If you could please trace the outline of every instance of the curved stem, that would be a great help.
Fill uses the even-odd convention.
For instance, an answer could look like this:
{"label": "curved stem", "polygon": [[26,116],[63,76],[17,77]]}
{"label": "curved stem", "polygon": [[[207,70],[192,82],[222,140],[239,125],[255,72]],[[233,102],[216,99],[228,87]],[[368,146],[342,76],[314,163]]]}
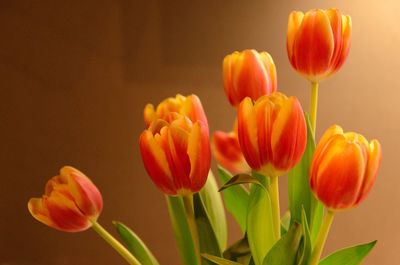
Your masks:
{"label": "curved stem", "polygon": [[193,201],[193,195],[191,194],[189,195],[182,196],[185,209],[186,216],[191,234],[196,254],[197,260],[199,265],[201,264],[200,249],[198,235],[197,227],[195,219]]}
{"label": "curved stem", "polygon": [[120,254],[129,264],[134,265],[141,265],[141,264],[124,246],[118,241],[106,230],[98,223],[96,221],[92,222],[92,229],[98,233],[102,238]]}
{"label": "curved stem", "polygon": [[317,265],[319,262],[325,243],[334,217],[334,212],[330,210],[327,210],[326,215],[325,213],[324,219],[317,238],[314,249],[312,253],[309,265]]}
{"label": "curved stem", "polygon": [[274,177],[270,177],[270,191],[273,220],[274,229],[276,240],[279,240],[281,236],[280,223],[280,212],[279,197],[279,193],[278,176],[272,176]]}
{"label": "curved stem", "polygon": [[319,85],[318,82],[312,82],[311,85],[311,90],[310,109],[310,120],[312,131],[315,138],[316,126],[317,113],[318,103],[318,89]]}

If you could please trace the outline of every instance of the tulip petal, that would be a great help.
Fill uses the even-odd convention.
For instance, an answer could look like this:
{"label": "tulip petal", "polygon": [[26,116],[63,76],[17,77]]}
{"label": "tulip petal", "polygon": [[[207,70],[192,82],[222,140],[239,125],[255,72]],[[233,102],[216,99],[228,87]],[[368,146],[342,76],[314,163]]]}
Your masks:
{"label": "tulip petal", "polygon": [[268,81],[269,85],[267,85],[267,88],[270,88],[268,92],[267,91],[267,95],[272,94],[272,93],[277,91],[277,73],[275,64],[272,57],[269,53],[265,52],[262,52],[259,54],[262,61],[267,72]]}
{"label": "tulip petal", "polygon": [[344,63],[349,53],[351,45],[352,25],[352,21],[350,16],[342,16],[342,43],[340,53],[337,60],[333,66],[332,69],[332,74],[338,71]]}
{"label": "tulip petal", "polygon": [[292,65],[295,66],[292,59],[293,55],[294,43],[298,33],[298,31],[300,27],[304,17],[304,13],[299,11],[294,11],[290,13],[288,22],[287,41],[287,50],[289,59]]}
{"label": "tulip petal", "polygon": [[181,114],[185,116],[188,116],[192,122],[197,122],[195,121],[200,120],[207,126],[208,126],[208,122],[200,100],[196,95],[192,94],[193,95],[188,96],[182,105],[182,109]]}
{"label": "tulip petal", "polygon": [[332,8],[325,11],[329,19],[331,26],[333,35],[334,43],[334,49],[330,64],[331,66],[335,66],[339,60],[342,48],[343,39],[342,36],[342,16],[339,10],[335,8]]}
{"label": "tulip petal", "polygon": [[153,121],[157,118],[154,108],[155,107],[151,104],[147,104],[144,109],[144,114],[143,112],[144,118],[144,119],[147,129]]}
{"label": "tulip petal", "polygon": [[44,206],[42,198],[31,198],[28,203],[28,207],[29,211],[34,218],[39,221],[51,227],[52,227],[56,228],[54,223],[49,216],[49,214],[48,209]]}

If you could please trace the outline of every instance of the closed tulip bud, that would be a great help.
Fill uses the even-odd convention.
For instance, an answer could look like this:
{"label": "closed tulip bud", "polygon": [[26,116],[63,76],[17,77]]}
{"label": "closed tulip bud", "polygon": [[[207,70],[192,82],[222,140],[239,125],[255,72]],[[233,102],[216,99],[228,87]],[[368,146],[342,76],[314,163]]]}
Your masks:
{"label": "closed tulip bud", "polygon": [[76,232],[85,230],[91,227],[92,223],[96,221],[102,210],[103,202],[101,194],[95,185],[81,172],[73,167],[65,166],[60,171],[60,175],[51,178],[47,183],[45,189],[45,194],[40,198],[31,198],[28,203],[28,208],[33,217],[39,221],[49,226],[62,231],[71,232]]}
{"label": "closed tulip bud", "polygon": [[375,181],[381,160],[381,145],[377,140],[373,140],[369,143],[362,135],[352,132],[343,133],[342,128],[334,124],[326,131],[318,144],[314,153],[310,170],[310,184],[314,193],[321,202],[328,208],[332,210],[348,209],[356,206],[363,201],[371,189]]}
{"label": "closed tulip bud", "polygon": [[290,62],[294,69],[312,82],[317,82],[338,71],[346,59],[348,55],[351,43],[352,24],[350,16],[342,15],[339,10],[335,9],[322,10],[320,9],[313,9],[304,14],[298,11],[293,11],[289,16],[287,36],[287,51]]}
{"label": "closed tulip bud", "polygon": [[297,98],[293,97],[287,97],[283,94],[278,92],[270,95],[260,97],[255,103],[249,98],[245,98],[241,103],[238,110],[238,136],[241,149],[250,167],[265,174],[270,177],[277,177],[287,172],[296,165],[301,158],[305,150],[307,135],[305,119],[302,108]]}
{"label": "closed tulip bud", "polygon": [[211,155],[209,140],[208,126],[203,121],[199,120],[193,122],[187,117],[175,112],[168,114],[165,120],[159,119],[152,122],[148,129],[144,130],[139,140],[142,159],[147,172],[153,181],[161,191],[169,195],[187,195],[199,191],[205,184],[210,169]]}
{"label": "closed tulip bud", "polygon": [[224,89],[229,101],[232,106],[238,106],[241,101],[246,97],[250,97],[251,99],[255,100],[264,95],[269,95],[277,90],[277,83],[276,68],[272,58],[267,52],[263,52],[259,53],[254,50],[245,50],[241,52],[235,52],[225,57],[223,61],[223,75]]}
{"label": "closed tulip bud", "polygon": [[155,108],[152,104],[147,104],[144,110],[144,120],[146,124],[146,127],[149,127],[152,122],[158,119],[162,119],[165,120],[169,117],[169,113],[174,112],[181,114],[188,117],[192,122],[196,122],[197,120],[201,120],[204,124],[204,125],[208,126],[207,119],[200,100],[196,95],[191,95],[186,97],[178,94],[175,98],[171,97],[164,100]]}

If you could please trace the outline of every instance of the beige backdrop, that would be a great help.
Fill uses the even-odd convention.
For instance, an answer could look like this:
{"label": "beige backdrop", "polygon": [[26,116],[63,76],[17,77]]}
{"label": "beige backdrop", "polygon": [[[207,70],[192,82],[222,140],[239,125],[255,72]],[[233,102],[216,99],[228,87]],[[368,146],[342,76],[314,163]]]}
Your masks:
{"label": "beige backdrop", "polygon": [[[305,10],[315,7],[338,7],[353,18],[353,43],[348,60],[339,73],[321,84],[318,120],[318,134],[332,123],[338,123],[348,130],[360,131],[368,138],[377,137],[383,145],[383,161],[376,185],[368,198],[359,208],[338,214],[327,243],[327,252],[356,243],[378,239],[379,243],[365,263],[371,265],[394,265],[400,258],[398,237],[400,187],[400,179],[397,174],[400,126],[399,120],[400,22],[398,11],[400,5],[398,1],[253,1],[84,1],[0,1],[0,142],[0,163],[2,171],[0,190],[0,264],[60,265],[65,264],[123,264],[123,260],[92,231],[73,234],[58,232],[37,222],[29,215],[26,205],[29,197],[41,195],[46,180],[56,174],[61,166],[67,164],[76,166],[89,175],[102,191],[106,203],[99,221],[112,231],[111,220],[122,220],[138,233],[153,251],[162,264],[180,264],[165,205],[164,197],[153,185],[144,171],[138,149],[138,136],[143,129],[142,110],[147,102],[157,103],[164,98],[179,93],[196,93],[202,99],[212,130],[220,129],[229,130],[235,114],[224,97],[221,78],[221,63],[223,56],[235,50],[250,48],[270,51],[278,68],[279,89],[285,93],[299,97],[304,107],[308,108],[309,85],[291,69],[287,59],[285,41],[288,14],[294,9]],[[240,236],[236,225],[230,222],[231,242]],[[281,197],[286,202],[286,189],[281,189]],[[281,188],[285,187],[286,180],[282,177]]]}

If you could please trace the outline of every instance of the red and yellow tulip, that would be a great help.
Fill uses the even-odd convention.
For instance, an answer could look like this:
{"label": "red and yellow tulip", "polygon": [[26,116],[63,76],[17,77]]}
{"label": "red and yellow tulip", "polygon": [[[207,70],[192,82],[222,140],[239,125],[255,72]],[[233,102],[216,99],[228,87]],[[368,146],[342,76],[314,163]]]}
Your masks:
{"label": "red and yellow tulip", "polygon": [[240,145],[243,153],[250,167],[261,172],[270,177],[275,177],[285,173],[295,166],[302,156],[305,150],[307,135],[305,119],[302,108],[297,98],[293,97],[287,97],[281,93],[277,92],[267,96],[261,96],[255,103],[249,98],[245,98],[241,103],[238,110],[238,136]]}
{"label": "red and yellow tulip", "polygon": [[305,13],[297,11],[293,11],[289,16],[287,36],[287,50],[289,59],[293,68],[312,82],[317,82],[338,71],[345,61],[348,55],[351,43],[352,26],[350,16],[342,15],[339,10],[334,8],[326,10],[313,9]]}
{"label": "red and yellow tulip", "polygon": [[81,171],[69,166],[65,166],[60,170],[60,174],[50,179],[47,183],[45,189],[45,194],[40,198],[31,198],[28,203],[28,208],[33,217],[39,221],[49,226],[62,231],[71,232],[76,232],[85,230],[91,227],[92,223],[96,221],[102,210],[103,202],[101,194],[95,185]]}
{"label": "red and yellow tulip", "polygon": [[153,181],[161,191],[169,195],[187,195],[199,191],[205,184],[210,169],[211,155],[209,140],[208,126],[203,121],[199,120],[193,122],[186,116],[174,112],[168,114],[165,120],[159,119],[152,122],[148,129],[144,130],[139,140],[142,159],[147,172]]}
{"label": "red and yellow tulip", "polygon": [[324,203],[326,207],[332,210],[347,209],[356,206],[365,199],[374,184],[381,159],[381,145],[377,140],[373,140],[369,143],[362,135],[352,132],[344,133],[341,127],[333,124],[324,134],[317,146],[313,157],[310,172],[310,184],[313,191],[320,201]]}
{"label": "red and yellow tulip", "polygon": [[225,93],[231,105],[236,106],[246,97],[250,97],[251,99],[255,100],[264,95],[268,95],[277,90],[277,83],[276,68],[272,58],[267,52],[263,52],[259,53],[254,50],[245,50],[241,52],[235,52],[225,57],[223,61],[223,77]]}

